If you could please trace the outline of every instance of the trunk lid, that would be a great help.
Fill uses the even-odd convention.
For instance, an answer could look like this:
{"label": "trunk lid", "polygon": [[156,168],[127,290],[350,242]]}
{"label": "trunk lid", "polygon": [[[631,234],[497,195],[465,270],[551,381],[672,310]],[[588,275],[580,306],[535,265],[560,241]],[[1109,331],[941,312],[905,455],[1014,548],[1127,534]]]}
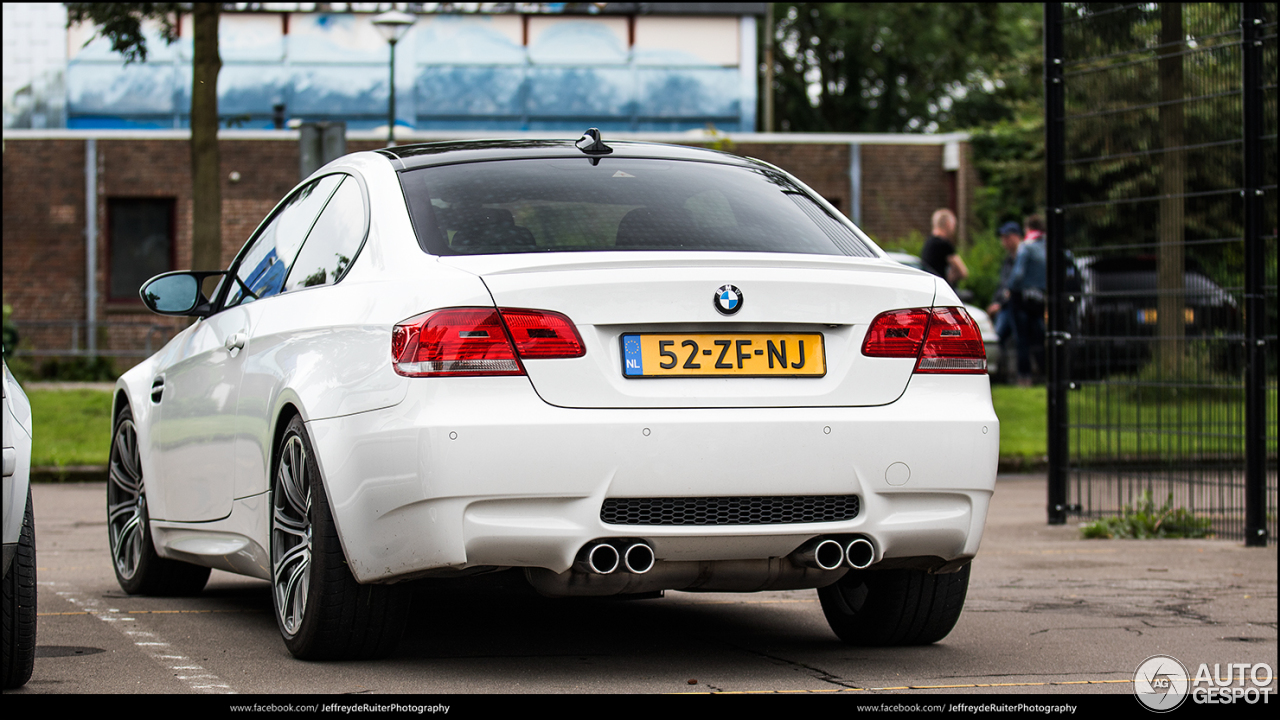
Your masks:
{"label": "trunk lid", "polygon": [[[550,310],[568,315],[586,343],[586,356],[574,359],[524,360],[534,390],[551,405],[575,408],[676,408],[862,406],[890,404],[903,393],[912,374],[915,360],[864,357],[860,346],[871,319],[884,310],[932,306],[936,292],[935,277],[887,260],[805,255],[804,254],[642,253],[534,253],[441,258],[441,262],[480,275],[499,307]],[[812,373],[816,363],[814,334],[822,337],[822,376],[782,377],[745,377],[724,369],[725,377],[627,377],[623,336],[662,334],[678,364],[760,367],[780,348],[794,365],[798,360],[798,338],[807,339],[805,365]],[[728,284],[741,292],[741,304],[731,316],[716,310],[717,291]],[[714,337],[730,347],[699,348],[680,344],[692,338],[706,346]],[[652,356],[645,360],[645,371],[655,371]]]}

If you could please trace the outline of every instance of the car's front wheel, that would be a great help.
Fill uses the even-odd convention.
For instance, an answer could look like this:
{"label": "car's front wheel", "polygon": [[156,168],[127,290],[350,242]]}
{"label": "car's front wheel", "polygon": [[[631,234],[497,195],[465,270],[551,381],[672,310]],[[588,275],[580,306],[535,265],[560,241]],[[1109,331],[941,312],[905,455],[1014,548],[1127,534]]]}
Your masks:
{"label": "car's front wheel", "polygon": [[852,570],[836,582],[818,591],[823,611],[833,631],[846,643],[858,646],[896,646],[929,644],[941,640],[953,629],[963,609],[971,568],[966,564],[960,571],[947,574],[931,574],[923,570]]}
{"label": "car's front wheel", "polygon": [[17,549],[7,573],[3,578],[2,666],[0,673],[4,689],[16,688],[26,683],[32,675],[36,644],[36,602],[37,594],[33,511],[30,497],[28,493]]}
{"label": "car's front wheel", "polygon": [[347,565],[320,476],[319,469],[303,420],[296,415],[288,424],[276,451],[272,501],[271,546],[273,604],[279,629],[290,652],[297,658],[310,660],[375,658],[390,654],[400,638],[408,615],[410,597],[405,586],[358,584]]}
{"label": "car's front wheel", "polygon": [[109,458],[107,493],[109,544],[113,567],[121,588],[130,594],[165,596],[195,595],[202,590],[210,575],[210,568],[163,558],[156,553],[150,531],[147,503],[136,427],[130,409],[125,407],[116,418]]}

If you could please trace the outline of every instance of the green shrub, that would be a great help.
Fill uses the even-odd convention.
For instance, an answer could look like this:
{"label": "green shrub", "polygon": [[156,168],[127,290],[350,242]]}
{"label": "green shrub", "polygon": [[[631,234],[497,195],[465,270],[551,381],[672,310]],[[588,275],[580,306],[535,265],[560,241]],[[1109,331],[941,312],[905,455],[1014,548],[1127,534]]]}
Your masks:
{"label": "green shrub", "polygon": [[111,359],[97,355],[96,357],[77,357],[62,359],[51,359],[41,363],[37,379],[45,381],[82,382],[114,382],[119,376]]}
{"label": "green shrub", "polygon": [[969,276],[960,283],[960,288],[972,291],[973,295],[972,304],[986,310],[999,283],[999,274],[1006,252],[998,237],[993,232],[985,231],[971,235],[971,244],[961,251],[961,256],[969,271]]}
{"label": "green shrub", "polygon": [[11,359],[15,350],[16,350],[19,339],[17,328],[15,324],[12,320],[12,308],[9,304],[3,303],[3,357],[6,362]]}
{"label": "green shrub", "polygon": [[1125,505],[1119,517],[1102,518],[1082,526],[1080,530],[1084,539],[1111,539],[1204,538],[1210,535],[1211,521],[1206,518],[1200,518],[1183,508],[1173,509],[1171,492],[1162,508],[1155,508],[1150,489],[1143,491],[1135,509]]}
{"label": "green shrub", "polygon": [[1226,369],[1231,361],[1223,356],[1223,342],[1189,341],[1185,346],[1183,353],[1171,369],[1166,369],[1158,353],[1131,379],[1135,382],[1121,384],[1125,399],[1145,403],[1169,403],[1195,400],[1224,402],[1239,401],[1243,398],[1243,375],[1231,375]]}
{"label": "green shrub", "polygon": [[909,254],[915,256],[920,256],[926,238],[920,231],[912,230],[906,235],[896,239],[883,241],[874,238],[879,246],[887,252],[899,252]]}

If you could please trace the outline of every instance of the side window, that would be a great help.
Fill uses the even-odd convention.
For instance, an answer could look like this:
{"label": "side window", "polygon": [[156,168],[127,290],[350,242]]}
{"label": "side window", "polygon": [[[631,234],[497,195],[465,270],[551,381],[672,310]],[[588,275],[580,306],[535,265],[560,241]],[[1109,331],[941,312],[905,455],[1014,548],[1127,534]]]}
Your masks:
{"label": "side window", "polygon": [[[321,209],[345,176],[341,175],[327,175],[299,189],[250,242],[241,255],[233,271],[258,300],[272,296],[281,292],[288,269]],[[230,307],[253,300],[238,283],[230,288],[225,307]]]}
{"label": "side window", "polygon": [[284,291],[291,291],[301,288],[332,284],[340,279],[357,255],[365,238],[367,226],[365,205],[359,184],[355,179],[347,178],[336,191],[311,230],[288,275]]}

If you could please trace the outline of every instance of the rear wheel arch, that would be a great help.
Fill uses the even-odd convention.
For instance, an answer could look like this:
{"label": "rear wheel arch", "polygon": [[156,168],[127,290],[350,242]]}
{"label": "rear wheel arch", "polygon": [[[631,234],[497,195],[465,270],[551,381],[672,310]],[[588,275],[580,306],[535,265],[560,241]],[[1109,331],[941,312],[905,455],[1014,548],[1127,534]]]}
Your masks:
{"label": "rear wheel arch", "polygon": [[[282,637],[291,654],[300,659],[365,659],[384,656],[393,651],[408,618],[410,594],[406,586],[360,585],[349,569],[345,550],[331,512],[322,472],[301,412],[282,416],[272,455],[270,545],[273,608]],[[294,491],[281,490],[286,485]]]}
{"label": "rear wheel arch", "polygon": [[268,491],[273,487],[274,481],[272,474],[279,460],[281,442],[293,417],[298,416],[302,417],[305,423],[305,417],[293,402],[285,402],[276,413],[274,424],[271,430],[271,439],[269,463],[267,467],[268,474],[267,481]]}
{"label": "rear wheel arch", "polygon": [[124,409],[132,407],[127,394],[123,389],[118,389],[114,395],[111,416],[113,424]]}
{"label": "rear wheel arch", "polygon": [[[282,442],[294,417],[300,418],[308,437],[308,441],[311,442],[310,431],[306,427],[308,423],[308,416],[303,412],[299,403],[291,399],[284,401],[276,413],[274,426],[271,431],[271,442],[265,489],[269,492],[275,491],[275,473],[279,463]],[[319,480],[328,497],[332,497],[332,489],[323,467],[319,453],[315,457],[316,464],[320,467]],[[335,516],[333,521],[338,530],[339,539],[345,556],[346,548],[340,523]]]}

